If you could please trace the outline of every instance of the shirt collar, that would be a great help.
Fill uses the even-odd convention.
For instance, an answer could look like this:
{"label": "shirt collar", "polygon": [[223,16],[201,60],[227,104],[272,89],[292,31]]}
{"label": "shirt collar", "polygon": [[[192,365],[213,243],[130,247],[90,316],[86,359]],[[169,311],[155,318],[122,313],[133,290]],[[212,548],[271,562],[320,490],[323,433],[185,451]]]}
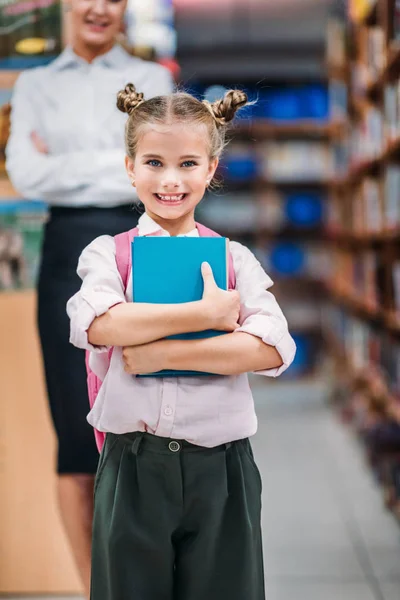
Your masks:
{"label": "shirt collar", "polygon": [[[112,49],[108,52],[95,58],[91,64],[101,64],[107,67],[114,68],[119,67],[129,60],[135,60],[135,58],[128,54],[119,44],[115,44]],[[71,46],[67,46],[65,50],[60,55],[60,56],[51,63],[51,67],[56,70],[61,70],[72,66],[83,65],[89,65],[86,61],[77,55],[76,55]]]}
{"label": "shirt collar", "polygon": [[[143,236],[160,235],[169,236],[169,233],[165,230],[159,225],[145,212],[139,219],[138,224],[139,236]],[[185,234],[177,237],[199,237],[197,227],[191,231]]]}

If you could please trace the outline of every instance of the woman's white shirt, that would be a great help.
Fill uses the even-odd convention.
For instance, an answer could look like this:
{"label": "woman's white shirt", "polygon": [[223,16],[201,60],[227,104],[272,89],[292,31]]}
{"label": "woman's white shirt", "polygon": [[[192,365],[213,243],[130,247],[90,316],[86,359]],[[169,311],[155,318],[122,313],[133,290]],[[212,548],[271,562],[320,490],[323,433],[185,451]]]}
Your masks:
{"label": "woman's white shirt", "polygon": [[[124,162],[125,155],[124,132],[127,115],[120,112],[116,106],[117,93],[131,81],[146,98],[172,93],[173,83],[169,71],[160,65],[132,57],[117,44],[107,53],[97,58],[89,64],[68,48],[50,65],[23,72],[17,80],[12,97],[11,130],[6,152],[6,167],[12,183],[19,193],[26,198],[43,200],[52,205],[65,206],[102,206],[107,207],[133,202],[136,197],[127,175]],[[30,137],[33,131],[41,137],[48,147],[48,155],[37,151]]]}

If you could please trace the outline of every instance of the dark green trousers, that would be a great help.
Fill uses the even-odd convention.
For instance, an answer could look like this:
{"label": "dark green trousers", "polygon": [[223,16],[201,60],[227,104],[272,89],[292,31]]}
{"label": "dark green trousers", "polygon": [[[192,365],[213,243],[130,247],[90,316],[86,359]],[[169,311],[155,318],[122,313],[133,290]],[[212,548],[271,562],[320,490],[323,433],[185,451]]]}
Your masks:
{"label": "dark green trousers", "polygon": [[184,441],[162,438],[146,434],[135,433],[123,435],[108,434],[99,463],[95,487],[95,508],[93,534],[91,600],[265,600],[260,518],[261,510],[261,478],[253,457],[249,440],[242,440],[211,449],[194,446]]}

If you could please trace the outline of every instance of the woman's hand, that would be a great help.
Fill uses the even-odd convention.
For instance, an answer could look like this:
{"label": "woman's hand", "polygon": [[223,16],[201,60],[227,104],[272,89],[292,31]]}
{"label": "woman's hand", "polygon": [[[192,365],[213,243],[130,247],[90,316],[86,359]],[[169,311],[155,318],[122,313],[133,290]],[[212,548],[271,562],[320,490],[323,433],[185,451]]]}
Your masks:
{"label": "woman's hand", "polygon": [[166,367],[166,359],[170,340],[159,340],[151,343],[135,346],[123,347],[123,354],[124,370],[129,374],[134,375],[152,373],[162,370]]}
{"label": "woman's hand", "polygon": [[42,154],[48,154],[48,148],[46,144],[42,138],[34,131],[33,131],[30,136],[32,142],[37,151]]}
{"label": "woman's hand", "polygon": [[213,329],[229,332],[235,331],[239,326],[238,322],[240,309],[240,294],[236,291],[226,291],[219,288],[216,284],[211,267],[208,263],[203,263],[201,268],[204,284],[203,298],[202,301],[211,319]]}

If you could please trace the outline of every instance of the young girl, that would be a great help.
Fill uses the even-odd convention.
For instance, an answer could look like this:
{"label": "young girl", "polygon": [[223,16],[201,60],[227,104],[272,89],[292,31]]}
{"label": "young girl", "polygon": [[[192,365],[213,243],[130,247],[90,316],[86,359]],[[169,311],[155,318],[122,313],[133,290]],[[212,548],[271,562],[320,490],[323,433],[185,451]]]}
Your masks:
{"label": "young girl", "polygon": [[[130,276],[125,290],[116,263],[114,238],[101,235],[84,250],[79,260],[78,273],[82,279],[82,289],[69,301],[67,309],[71,320],[71,343],[91,351],[91,367],[104,381],[88,420],[95,428],[107,433],[96,478],[91,600],[261,600],[265,598],[260,521],[261,503],[261,481],[248,438],[256,432],[257,422],[247,374],[253,371],[276,378],[294,359],[295,345],[288,332],[287,323],[273,295],[266,290],[273,284],[251,252],[239,243],[229,242],[236,278],[236,291],[226,292],[216,287],[210,267],[203,263],[204,294],[201,301],[177,305],[158,305],[133,303]],[[118,94],[117,106],[129,115],[126,127],[126,169],[146,210],[138,224],[140,236],[197,236],[194,211],[212,180],[225,142],[226,125],[248,100],[242,91],[229,91],[222,100],[210,104],[183,93],[144,100],[131,84]],[[139,378],[133,375],[155,372],[165,368],[205,371],[216,375],[199,377]],[[168,335],[211,328],[222,330],[227,334],[200,340],[165,340]],[[115,348],[105,377],[103,360],[111,346]]]}

